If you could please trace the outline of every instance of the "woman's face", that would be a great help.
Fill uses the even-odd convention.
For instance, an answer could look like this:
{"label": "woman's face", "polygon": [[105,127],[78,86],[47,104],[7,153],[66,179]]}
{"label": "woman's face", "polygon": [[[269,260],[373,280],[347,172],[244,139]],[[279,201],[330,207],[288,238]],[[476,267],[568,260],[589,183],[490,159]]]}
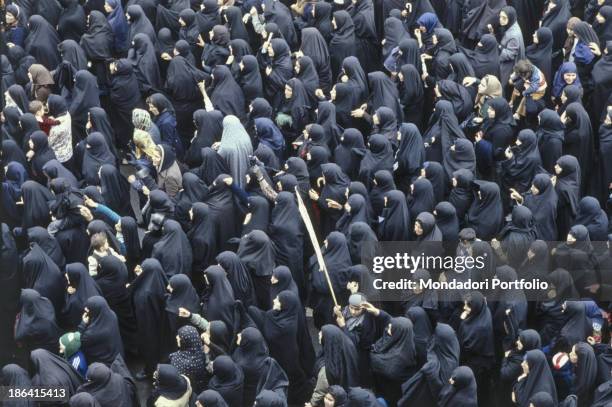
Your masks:
{"label": "woman's face", "polygon": [[300,72],[300,65],[299,60],[296,60],[294,68],[296,74],[299,74]]}
{"label": "woman's face", "polygon": [[565,104],[568,98],[567,97],[565,93],[566,92],[562,92],[561,97],[561,101],[564,105]]}
{"label": "woman's face", "polygon": [[290,99],[292,97],[293,93],[292,88],[288,85],[286,85],[284,90],[284,94],[286,99]]}
{"label": "woman's face", "polygon": [[34,144],[33,140],[30,139],[28,142],[28,145],[31,150],[35,149],[34,148]]}
{"label": "woman's face", "polygon": [[453,177],[452,180],[452,185],[453,187],[457,187],[458,183],[457,179]]}
{"label": "woman's face", "polygon": [[523,349],[523,345],[520,339],[521,338],[517,339],[516,344],[517,350],[519,350],[519,351]]}
{"label": "woman's face", "polygon": [[336,99],[336,88],[337,87],[333,86],[330,92],[330,96],[332,101],[335,101]]}
{"label": "woman's face", "polygon": [[278,283],[278,279],[273,275],[272,275],[270,280],[272,285],[274,285]]}
{"label": "woman's face", "polygon": [[490,106],[489,105],[487,112],[487,114],[490,119],[494,119],[496,115],[495,112],[495,110]]}
{"label": "woman's face", "polygon": [[576,79],[576,73],[570,72],[566,73],[564,73],[563,78],[567,85],[569,85],[573,84]]}
{"label": "woman's face", "polygon": [[487,87],[487,83],[486,79],[485,79],[481,81],[478,86],[478,93],[483,94],[486,92]]}
{"label": "woman's face", "polygon": [[375,125],[379,125],[380,123],[380,119],[378,115],[379,114],[375,114],[372,116],[373,124]]}
{"label": "woman's face", "polygon": [[414,227],[414,231],[417,236],[421,236],[423,233],[423,229],[420,223],[420,222],[416,221]]}
{"label": "woman's face", "polygon": [[16,22],[16,18],[12,14],[7,12],[5,16],[5,20],[8,25],[11,25]]}
{"label": "woman's face", "polygon": [[437,45],[438,43],[438,39],[436,35],[434,34],[432,37],[432,41],[433,45]]}
{"label": "woman's face", "polygon": [[538,44],[539,42],[539,40],[537,36],[537,32],[534,32],[533,36],[532,39],[533,37],[533,42],[534,44]]}
{"label": "woman's face", "polygon": [[331,23],[334,30],[338,29],[337,28],[337,24],[335,18],[332,18],[332,19]]}
{"label": "woman's face", "polygon": [[499,21],[501,26],[505,26],[508,24],[509,20],[508,16],[505,12],[501,11],[499,17]]}
{"label": "woman's face", "polygon": [[279,299],[278,296],[274,298],[273,303],[273,310],[278,311],[282,310],[281,309],[281,304]]}
{"label": "woman's face", "polygon": [[576,242],[576,238],[570,233],[568,233],[567,238],[567,242],[568,244],[572,244]]}
{"label": "woman's face", "polygon": [[113,10],[112,6],[109,3],[105,2],[104,5],[104,9],[106,13],[111,13]]}
{"label": "woman's face", "polygon": [[532,183],[531,190],[532,194],[534,195],[538,195],[539,193],[539,189],[533,184]]}
{"label": "woman's face", "polygon": [[267,49],[268,54],[270,57],[274,57],[275,55],[272,45],[270,44]]}
{"label": "woman's face", "polygon": [[151,104],[153,103],[148,103],[148,108],[151,113],[152,114],[156,116],[160,113],[159,112],[155,105]]}
{"label": "woman's face", "polygon": [[559,175],[562,173],[562,167],[557,164],[555,164],[554,169],[556,174]]}
{"label": "woman's face", "polygon": [[398,78],[402,83],[404,80],[404,76],[402,72],[399,72],[398,74]]}

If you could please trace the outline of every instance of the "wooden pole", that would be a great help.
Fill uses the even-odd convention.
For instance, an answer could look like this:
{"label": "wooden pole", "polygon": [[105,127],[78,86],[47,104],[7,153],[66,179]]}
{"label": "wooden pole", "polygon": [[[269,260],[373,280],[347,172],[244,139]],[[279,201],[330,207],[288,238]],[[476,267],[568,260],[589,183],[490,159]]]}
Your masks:
{"label": "wooden pole", "polygon": [[330,277],[329,276],[319,244],[316,236],[315,231],[309,216],[308,211],[296,186],[295,191],[297,199],[298,205],[298,209],[305,225],[316,255],[320,270],[320,272],[324,273],[331,295],[335,305],[339,305],[337,301]]}

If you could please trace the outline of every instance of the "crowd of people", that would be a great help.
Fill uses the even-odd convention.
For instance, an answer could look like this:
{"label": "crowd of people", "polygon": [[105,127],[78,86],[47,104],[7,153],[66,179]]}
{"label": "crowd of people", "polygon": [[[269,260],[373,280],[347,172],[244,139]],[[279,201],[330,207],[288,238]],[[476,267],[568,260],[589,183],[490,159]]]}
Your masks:
{"label": "crowd of people", "polygon": [[[604,407],[612,405],[612,272],[610,206],[612,186],[612,0],[209,0],[5,0],[1,3],[0,62],[0,184],[0,384],[11,388],[50,387],[65,389],[65,399],[40,405],[193,407],[242,406]],[[412,281],[539,281],[548,284],[545,290],[458,290],[452,293],[418,288],[404,290],[391,302],[374,291],[366,259],[381,242],[401,242],[411,254],[486,259],[480,266],[460,270],[438,266],[408,274]],[[2,402],[7,406],[35,406],[37,401],[18,399]]]}

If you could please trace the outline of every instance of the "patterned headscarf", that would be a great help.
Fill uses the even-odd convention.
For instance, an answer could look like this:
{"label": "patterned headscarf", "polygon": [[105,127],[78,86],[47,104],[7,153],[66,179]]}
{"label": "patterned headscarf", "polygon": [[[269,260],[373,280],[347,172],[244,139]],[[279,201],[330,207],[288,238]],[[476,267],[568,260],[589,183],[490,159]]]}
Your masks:
{"label": "patterned headscarf", "polygon": [[195,392],[198,393],[204,389],[207,383],[208,375],[206,368],[207,362],[206,356],[202,347],[202,341],[196,328],[192,326],[188,325],[181,327],[178,331],[178,336],[180,340],[179,350],[170,355],[170,362],[180,373],[188,377]]}
{"label": "patterned headscarf", "polygon": [[152,125],[152,121],[149,112],[143,109],[135,108],[132,113],[132,121],[135,128],[140,130],[149,131]]}

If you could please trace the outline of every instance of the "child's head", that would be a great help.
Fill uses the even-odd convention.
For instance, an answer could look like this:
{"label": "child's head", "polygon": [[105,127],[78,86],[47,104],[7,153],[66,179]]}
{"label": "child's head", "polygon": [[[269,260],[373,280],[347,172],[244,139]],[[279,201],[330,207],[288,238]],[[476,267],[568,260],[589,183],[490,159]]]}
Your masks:
{"label": "child's head", "polygon": [[77,352],[78,352],[81,346],[80,333],[78,332],[69,332],[60,337],[59,344],[59,349],[60,353],[67,359],[69,358]]}
{"label": "child's head", "polygon": [[37,100],[32,100],[34,101],[29,102],[29,112],[35,115],[36,116],[40,116],[44,115],[44,107],[43,103]]}
{"label": "child's head", "polygon": [[514,69],[517,75],[519,75],[522,79],[526,80],[530,79],[533,72],[533,66],[531,62],[529,60],[523,59],[524,60],[519,60],[516,64]]}
{"label": "child's head", "polygon": [[106,237],[105,233],[102,232],[94,234],[91,238],[91,245],[94,250],[99,251],[103,251],[107,249],[108,249],[107,237]]}

